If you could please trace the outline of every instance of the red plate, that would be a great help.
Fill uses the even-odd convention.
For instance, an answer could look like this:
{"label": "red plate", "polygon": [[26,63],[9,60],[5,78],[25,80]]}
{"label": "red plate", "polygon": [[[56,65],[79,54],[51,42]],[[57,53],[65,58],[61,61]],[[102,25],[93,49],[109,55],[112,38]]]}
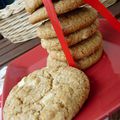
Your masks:
{"label": "red plate", "polygon": [[[112,112],[120,107],[120,33],[119,33],[112,28],[105,20],[101,20],[101,24],[100,29],[103,34],[104,38],[104,51],[105,51],[100,61],[95,65],[86,71],[85,71],[88,76],[89,76],[91,84],[91,90],[89,98],[83,108],[74,120],[97,120],[107,116],[108,115]],[[47,54],[46,52],[41,46],[37,46],[37,47],[28,52],[10,63],[8,68],[4,85],[3,96],[3,105],[4,103],[6,98],[10,90],[11,90],[13,86],[17,84],[17,82],[21,80],[22,77],[39,68],[45,67]]]}

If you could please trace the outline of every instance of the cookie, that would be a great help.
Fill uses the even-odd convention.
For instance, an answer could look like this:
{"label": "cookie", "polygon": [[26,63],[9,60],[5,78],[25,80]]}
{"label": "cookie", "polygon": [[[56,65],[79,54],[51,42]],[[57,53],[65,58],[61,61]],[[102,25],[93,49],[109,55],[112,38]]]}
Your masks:
{"label": "cookie", "polygon": [[27,12],[32,13],[39,8],[42,4],[42,0],[24,0],[25,4],[25,8]]}
{"label": "cookie", "polygon": [[8,96],[7,100],[6,100],[3,112],[4,120],[71,120],[79,111],[88,97],[89,92],[90,90],[90,86],[89,81],[86,75],[81,71],[75,68],[69,67],[59,67],[54,69],[48,68],[47,67],[40,70],[38,70],[23,78],[12,90]]}
{"label": "cookie", "polygon": [[[92,8],[86,7],[81,7],[83,8],[79,8],[71,12],[67,13],[64,15],[59,16],[59,18],[62,28],[64,35],[67,35],[71,33],[75,32],[88,26],[92,24],[96,19],[98,15],[97,14],[96,10]],[[57,37],[52,25],[50,21],[47,21],[45,22],[39,27],[37,31],[38,37],[42,38],[43,39],[47,39]]]}
{"label": "cookie", "polygon": [[[83,41],[82,41],[79,43],[69,48],[72,55],[75,60],[78,60],[90,55],[99,48],[102,44],[102,36],[100,32],[96,32],[93,36]],[[54,59],[61,61],[66,61],[66,58],[63,51],[62,50],[60,51],[51,50],[47,50],[51,57]]]}
{"label": "cookie", "polygon": [[[53,3],[55,8],[56,13],[59,15],[65,13],[66,13],[75,9],[79,7],[84,4],[84,0],[61,0],[57,1]],[[29,21],[33,24],[46,19],[48,18],[48,15],[45,7],[43,6],[41,7],[33,13],[32,14],[30,17]],[[34,4],[33,6],[35,6]]]}
{"label": "cookie", "polygon": [[[79,30],[73,33],[68,35],[69,36],[65,36],[65,40],[67,41],[69,47],[78,43],[90,37],[97,31],[99,24],[98,20],[97,19],[94,23],[87,27],[81,30]],[[61,50],[62,49],[60,44],[58,38],[53,38],[51,39],[41,39],[41,44],[43,48],[51,50]]]}
{"label": "cookie", "polygon": [[[93,54],[89,56],[84,58],[77,61],[76,62],[77,66],[82,70],[84,70],[90,67],[96,63],[101,57],[102,55],[103,49],[101,46],[97,51],[96,50],[94,54],[93,52]],[[65,61],[66,62],[59,61],[55,59],[54,59],[49,55],[47,59],[47,66],[51,68],[54,67],[52,68],[57,67],[68,66],[67,62]]]}

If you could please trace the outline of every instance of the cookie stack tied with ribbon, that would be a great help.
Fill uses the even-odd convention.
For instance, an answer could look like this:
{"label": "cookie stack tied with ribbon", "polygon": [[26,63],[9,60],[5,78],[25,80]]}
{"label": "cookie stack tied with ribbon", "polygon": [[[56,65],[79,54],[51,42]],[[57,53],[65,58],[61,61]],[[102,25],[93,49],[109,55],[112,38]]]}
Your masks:
{"label": "cookie stack tied with ribbon", "polygon": [[[73,57],[79,67],[84,70],[88,68],[98,61],[102,55],[102,36],[99,30],[98,29],[99,26],[98,15],[95,9],[85,5],[83,0],[61,0],[57,1],[53,1],[55,9],[59,19],[64,34],[70,50]],[[34,0],[36,1],[31,0],[31,2],[26,0],[26,9],[31,15],[30,19],[29,19],[32,24],[45,20],[42,25],[38,28],[37,33],[38,35],[41,39],[41,43],[43,47],[43,48],[47,49],[47,50],[49,54],[47,61],[47,66],[52,67],[64,66],[68,65],[60,44],[55,32],[50,21],[48,18],[47,12],[45,8],[42,4],[42,0]]]}

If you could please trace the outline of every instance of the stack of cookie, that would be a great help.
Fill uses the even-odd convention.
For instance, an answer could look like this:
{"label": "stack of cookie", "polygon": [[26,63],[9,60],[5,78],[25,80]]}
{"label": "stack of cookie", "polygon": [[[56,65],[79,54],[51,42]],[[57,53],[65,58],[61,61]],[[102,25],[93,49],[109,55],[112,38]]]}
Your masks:
{"label": "stack of cookie", "polygon": [[[101,34],[98,29],[99,25],[99,22],[97,18],[98,16],[96,10],[86,5],[84,5],[84,1],[82,0],[59,0],[54,0],[53,3],[60,22],[61,24],[64,35],[67,42],[72,55],[74,59],[80,68],[81,69],[86,69],[98,61],[102,55],[102,38]],[[26,10],[30,13],[31,13],[30,19],[29,19],[32,24],[34,24],[38,22],[44,21],[37,31],[38,35],[41,39],[41,43],[43,47],[43,48],[47,49],[47,50],[49,54],[47,61],[47,66],[50,67],[66,66],[68,65],[60,44],[55,32],[49,19],[48,18],[47,12],[45,8],[42,4],[42,0],[29,0],[31,1],[26,0]]]}

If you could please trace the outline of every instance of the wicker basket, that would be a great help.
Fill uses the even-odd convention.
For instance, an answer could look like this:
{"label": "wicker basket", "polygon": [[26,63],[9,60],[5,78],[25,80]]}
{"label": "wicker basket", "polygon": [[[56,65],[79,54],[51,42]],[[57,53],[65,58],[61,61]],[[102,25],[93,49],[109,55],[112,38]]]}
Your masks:
{"label": "wicker basket", "polygon": [[112,5],[118,1],[116,0],[99,0],[107,7],[108,7]]}
{"label": "wicker basket", "polygon": [[35,25],[31,25],[28,20],[29,16],[26,12],[25,10],[22,11],[9,17],[2,20],[0,20],[0,32],[4,37],[9,39],[11,42],[16,43],[26,41],[36,37],[36,30],[37,28],[41,23]]}
{"label": "wicker basket", "polygon": [[[4,37],[9,39],[10,41],[15,43],[22,42],[29,40],[36,37],[37,36],[36,34],[36,30],[37,28],[41,23],[35,25],[31,25],[28,20],[29,17],[28,12],[27,14],[25,10],[22,10],[22,11],[11,16],[2,20],[0,20],[0,32]],[[107,7],[116,2],[118,0],[101,0]]]}

